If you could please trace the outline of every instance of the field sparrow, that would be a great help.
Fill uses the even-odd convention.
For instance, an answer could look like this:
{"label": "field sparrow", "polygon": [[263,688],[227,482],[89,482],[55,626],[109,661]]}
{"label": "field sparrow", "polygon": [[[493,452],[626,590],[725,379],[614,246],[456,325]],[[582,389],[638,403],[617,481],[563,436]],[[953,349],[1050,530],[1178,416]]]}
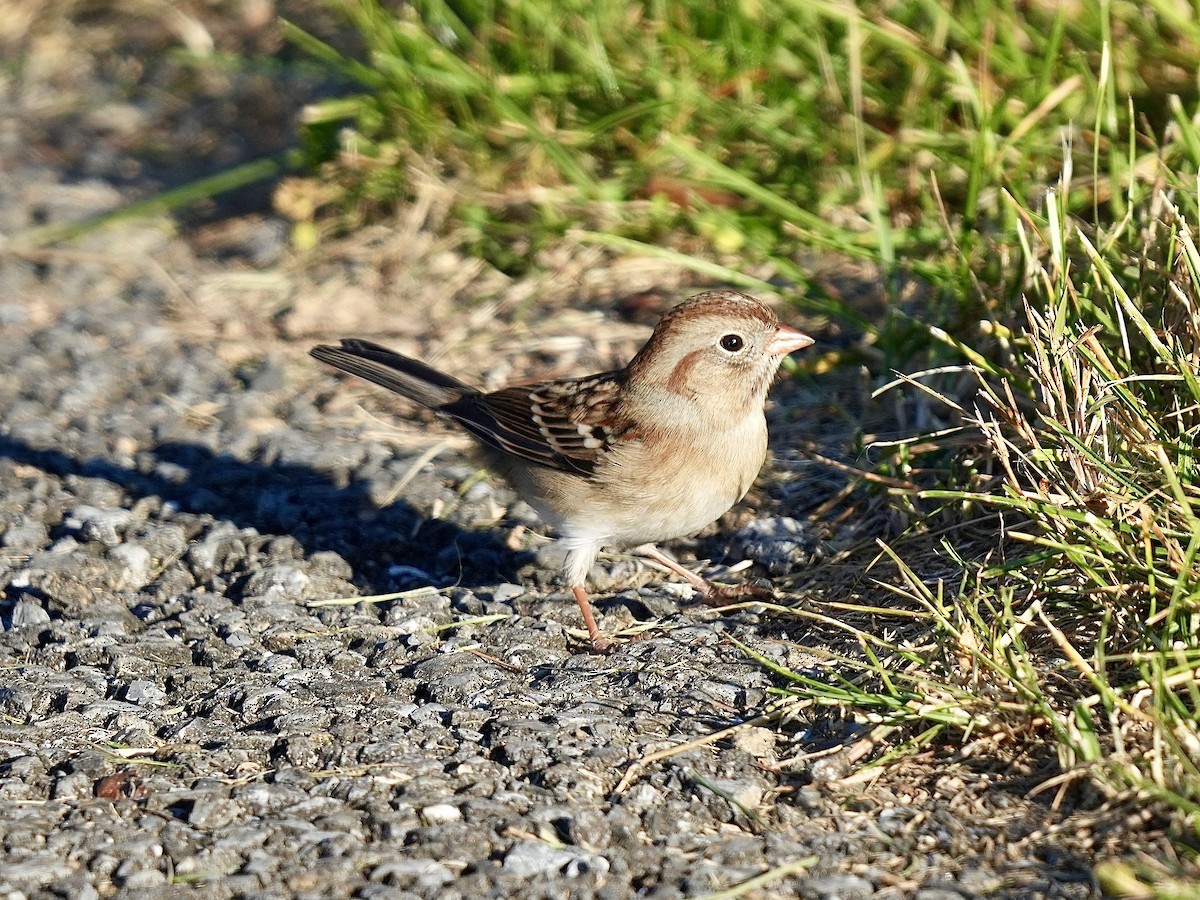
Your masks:
{"label": "field sparrow", "polygon": [[487,468],[506,479],[557,533],[566,550],[565,574],[583,616],[594,652],[602,652],[611,644],[597,626],[585,590],[585,579],[600,549],[607,545],[634,547],[686,579],[707,598],[725,598],[753,592],[747,587],[719,587],[686,569],[653,547],[656,543],[695,532],[714,521],[746,494],[765,460],[768,439],[763,407],[768,389],[784,356],[814,343],[810,337],[781,323],[767,306],[734,290],[715,290],[700,294],[671,309],[626,368],[583,378],[514,386],[486,394],[422,363],[365,340],[342,340],[341,346],[317,345],[310,353],[320,361],[388,388],[460,424],[479,442]]}

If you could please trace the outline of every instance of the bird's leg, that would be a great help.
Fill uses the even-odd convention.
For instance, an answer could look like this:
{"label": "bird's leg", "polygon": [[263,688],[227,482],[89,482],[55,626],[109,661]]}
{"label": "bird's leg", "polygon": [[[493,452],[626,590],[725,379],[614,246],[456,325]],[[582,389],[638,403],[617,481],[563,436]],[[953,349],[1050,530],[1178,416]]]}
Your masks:
{"label": "bird's leg", "polygon": [[573,585],[571,589],[578,604],[589,635],[592,653],[605,654],[612,651],[615,643],[603,634],[596,623],[591,605],[583,585]]}
{"label": "bird's leg", "polygon": [[727,601],[747,597],[755,597],[764,599],[773,598],[774,594],[771,589],[747,583],[731,585],[718,585],[691,571],[659,550],[654,545],[644,545],[637,548],[637,552],[649,557],[683,578],[697,590],[701,602],[707,605],[721,605]]}
{"label": "bird's leg", "polygon": [[684,579],[702,594],[706,594],[713,590],[716,586],[699,575],[686,568],[670,557],[660,551],[657,547],[648,544],[636,548],[636,552],[640,553],[654,560]]}

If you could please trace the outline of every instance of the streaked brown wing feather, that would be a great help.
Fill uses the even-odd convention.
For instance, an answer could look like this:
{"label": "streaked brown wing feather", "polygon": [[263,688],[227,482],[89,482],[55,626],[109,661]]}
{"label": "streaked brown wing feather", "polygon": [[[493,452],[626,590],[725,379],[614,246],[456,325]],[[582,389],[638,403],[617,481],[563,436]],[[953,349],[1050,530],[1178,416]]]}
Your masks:
{"label": "streaked brown wing feather", "polygon": [[468,396],[439,408],[439,412],[451,416],[481,441],[496,449],[508,452],[535,463],[587,476],[591,474],[616,435],[627,427],[619,413],[620,373],[606,373],[581,380],[548,382],[536,385],[512,387],[488,394]]}

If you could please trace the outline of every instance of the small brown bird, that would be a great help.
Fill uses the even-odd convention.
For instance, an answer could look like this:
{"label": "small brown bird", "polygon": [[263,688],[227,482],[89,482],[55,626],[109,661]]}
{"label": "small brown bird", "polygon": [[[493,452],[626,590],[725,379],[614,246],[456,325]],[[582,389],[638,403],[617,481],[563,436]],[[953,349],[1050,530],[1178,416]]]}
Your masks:
{"label": "small brown bird", "polygon": [[672,309],[660,322],[647,342],[625,368],[583,378],[514,386],[487,394],[425,364],[364,340],[344,339],[339,346],[319,345],[310,350],[314,358],[396,392],[460,424],[479,442],[487,468],[506,479],[558,534],[566,552],[565,573],[588,630],[594,652],[603,652],[610,644],[596,624],[585,590],[585,579],[600,549],[608,545],[633,547],[679,574],[708,598],[743,596],[754,589],[713,585],[660,552],[653,544],[699,531],[744,497],[766,459],[767,439],[764,405],[767,391],[784,356],[813,344],[812,338],[779,322],[775,314],[759,301],[731,289],[702,292]]}

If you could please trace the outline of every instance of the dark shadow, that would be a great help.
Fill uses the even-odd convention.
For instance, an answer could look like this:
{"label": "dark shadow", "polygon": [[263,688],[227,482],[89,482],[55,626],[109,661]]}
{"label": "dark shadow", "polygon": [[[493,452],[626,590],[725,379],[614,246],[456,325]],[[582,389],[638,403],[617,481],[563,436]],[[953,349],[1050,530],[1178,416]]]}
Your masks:
{"label": "dark shadow", "polygon": [[267,535],[285,535],[295,539],[306,553],[333,551],[351,564],[360,587],[373,593],[409,588],[419,583],[396,567],[412,567],[426,572],[442,585],[456,583],[469,587],[516,580],[516,571],[530,556],[509,550],[494,531],[467,531],[447,521],[427,519],[403,500],[381,508],[372,503],[366,484],[335,485],[330,473],[291,463],[268,464],[242,460],[194,444],[166,443],[139,455],[137,468],[128,468],[103,458],[78,460],[57,449],[37,449],[11,437],[0,435],[0,457],[62,477],[98,478],[118,486],[127,493],[130,506],[141,498],[156,497],[185,514],[201,519],[192,523],[200,531],[220,520]]}

